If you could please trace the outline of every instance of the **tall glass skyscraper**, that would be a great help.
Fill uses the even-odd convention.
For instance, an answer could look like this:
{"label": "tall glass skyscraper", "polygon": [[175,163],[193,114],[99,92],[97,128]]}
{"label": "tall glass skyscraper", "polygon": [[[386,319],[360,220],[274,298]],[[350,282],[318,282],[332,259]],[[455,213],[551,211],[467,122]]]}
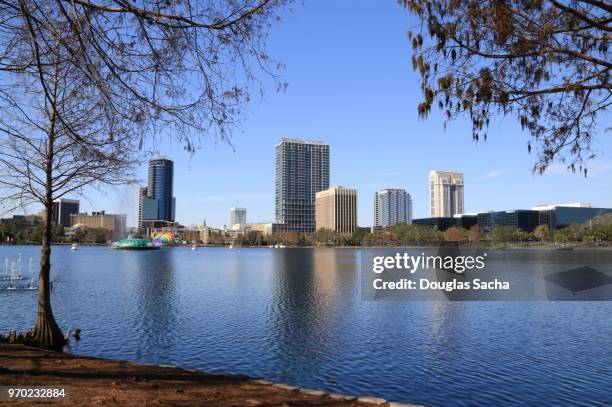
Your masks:
{"label": "tall glass skyscraper", "polygon": [[375,193],[374,204],[374,226],[383,227],[392,226],[401,222],[410,224],[412,221],[412,202],[410,194],[403,189],[384,189]]}
{"label": "tall glass skyscraper", "polygon": [[162,223],[172,223],[175,219],[175,199],[173,196],[173,161],[166,157],[157,157],[150,160],[148,172],[148,185],[146,189],[142,189],[140,194],[147,193],[141,198],[142,202],[139,209],[139,214],[142,224],[149,226],[153,226]]}
{"label": "tall glass skyscraper", "polygon": [[319,141],[298,140],[282,138],[276,146],[276,185],[275,208],[276,222],[286,230],[312,234],[315,230],[315,193],[329,188],[329,145]]}
{"label": "tall glass skyscraper", "polygon": [[159,211],[158,220],[174,221],[174,208],[173,185],[173,161],[165,157],[158,157],[149,161],[148,184],[147,192],[149,197],[159,201]]}

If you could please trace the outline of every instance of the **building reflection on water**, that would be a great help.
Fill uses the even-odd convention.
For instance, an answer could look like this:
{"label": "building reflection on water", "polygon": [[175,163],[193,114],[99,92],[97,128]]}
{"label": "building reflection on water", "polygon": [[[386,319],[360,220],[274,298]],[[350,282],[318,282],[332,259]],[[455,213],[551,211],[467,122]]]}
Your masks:
{"label": "building reflection on water", "polygon": [[136,279],[133,291],[139,312],[135,317],[135,329],[141,332],[141,339],[138,343],[136,353],[137,359],[144,359],[163,360],[172,353],[173,348],[177,345],[174,333],[177,320],[177,292],[173,256],[177,254],[170,248],[134,256]]}
{"label": "building reflection on water", "polygon": [[[344,256],[339,256],[334,249],[301,249],[275,250],[273,254],[276,275],[273,281],[271,319],[276,336],[274,343],[275,362],[282,378],[291,381],[303,374],[317,375],[321,366],[335,355],[334,349],[327,349],[332,337],[337,342],[341,335],[342,321],[350,315],[351,303],[344,301],[340,308],[338,304],[342,297],[355,296],[353,291],[358,289],[355,268],[356,256],[349,260]],[[300,366],[300,372],[295,370],[295,366]]]}

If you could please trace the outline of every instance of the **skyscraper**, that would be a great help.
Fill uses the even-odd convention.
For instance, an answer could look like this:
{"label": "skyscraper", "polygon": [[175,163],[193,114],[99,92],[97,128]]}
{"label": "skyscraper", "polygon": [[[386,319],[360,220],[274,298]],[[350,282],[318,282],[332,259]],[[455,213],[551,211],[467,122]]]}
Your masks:
{"label": "skyscraper", "polygon": [[316,224],[316,229],[326,228],[341,234],[349,234],[354,232],[357,228],[357,189],[338,186],[316,193],[316,208],[315,212]]}
{"label": "skyscraper", "polygon": [[246,224],[247,222],[247,212],[246,208],[231,208],[230,211],[230,228],[237,224]]}
{"label": "skyscraper", "polygon": [[140,230],[142,229],[143,211],[143,202],[144,200],[147,196],[147,187],[140,187],[139,190],[138,204],[137,225],[138,229]]}
{"label": "skyscraper", "polygon": [[315,232],[315,193],[329,188],[329,145],[319,141],[296,140],[283,138],[276,146],[276,186],[275,207],[276,221],[286,230],[307,233]]}
{"label": "skyscraper", "polygon": [[432,217],[451,217],[456,214],[460,214],[464,213],[464,180],[463,173],[450,171],[432,170],[429,174],[430,196],[430,213]]}
{"label": "skyscraper", "polygon": [[[168,157],[157,157],[150,160],[148,172],[148,186],[146,187],[146,196],[142,196],[142,204],[139,208],[141,223],[140,227],[154,227],[163,226],[174,222],[175,218],[175,199],[173,196],[173,163]],[[141,195],[145,192],[142,188],[139,193]]]}
{"label": "skyscraper", "polygon": [[410,194],[403,189],[384,189],[375,193],[374,202],[374,226],[383,227],[393,226],[398,223],[403,222],[408,224],[412,223],[412,202]]}
{"label": "skyscraper", "polygon": [[79,200],[75,200],[63,198],[60,198],[53,201],[52,214],[52,221],[65,227],[71,227],[71,214],[79,214],[79,208],[80,204]]}

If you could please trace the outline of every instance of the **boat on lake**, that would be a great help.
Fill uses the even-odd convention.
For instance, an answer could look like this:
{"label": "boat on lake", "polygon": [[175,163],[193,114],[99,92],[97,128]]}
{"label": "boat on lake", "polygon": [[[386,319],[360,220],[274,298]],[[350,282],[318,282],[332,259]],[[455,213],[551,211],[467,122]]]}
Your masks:
{"label": "boat on lake", "polygon": [[111,248],[118,250],[158,250],[161,248],[159,246],[154,244],[151,240],[147,239],[142,236],[138,235],[129,235],[128,238],[117,241],[112,244]]}

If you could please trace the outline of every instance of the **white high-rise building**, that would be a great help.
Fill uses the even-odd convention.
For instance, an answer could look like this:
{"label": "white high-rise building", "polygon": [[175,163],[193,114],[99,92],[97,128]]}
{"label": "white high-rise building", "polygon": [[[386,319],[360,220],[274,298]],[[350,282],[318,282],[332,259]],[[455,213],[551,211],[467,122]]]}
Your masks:
{"label": "white high-rise building", "polygon": [[241,224],[246,224],[247,222],[247,212],[246,208],[239,208],[235,207],[230,209],[230,229],[234,227],[234,225]]}
{"label": "white high-rise building", "polygon": [[429,171],[430,201],[430,213],[432,217],[452,217],[456,214],[460,214],[464,213],[464,178],[463,173],[459,172],[436,170]]}
{"label": "white high-rise building", "polygon": [[403,189],[384,189],[375,193],[374,204],[374,227],[386,227],[394,225],[401,222],[410,224],[412,221],[412,202],[410,194]]}

